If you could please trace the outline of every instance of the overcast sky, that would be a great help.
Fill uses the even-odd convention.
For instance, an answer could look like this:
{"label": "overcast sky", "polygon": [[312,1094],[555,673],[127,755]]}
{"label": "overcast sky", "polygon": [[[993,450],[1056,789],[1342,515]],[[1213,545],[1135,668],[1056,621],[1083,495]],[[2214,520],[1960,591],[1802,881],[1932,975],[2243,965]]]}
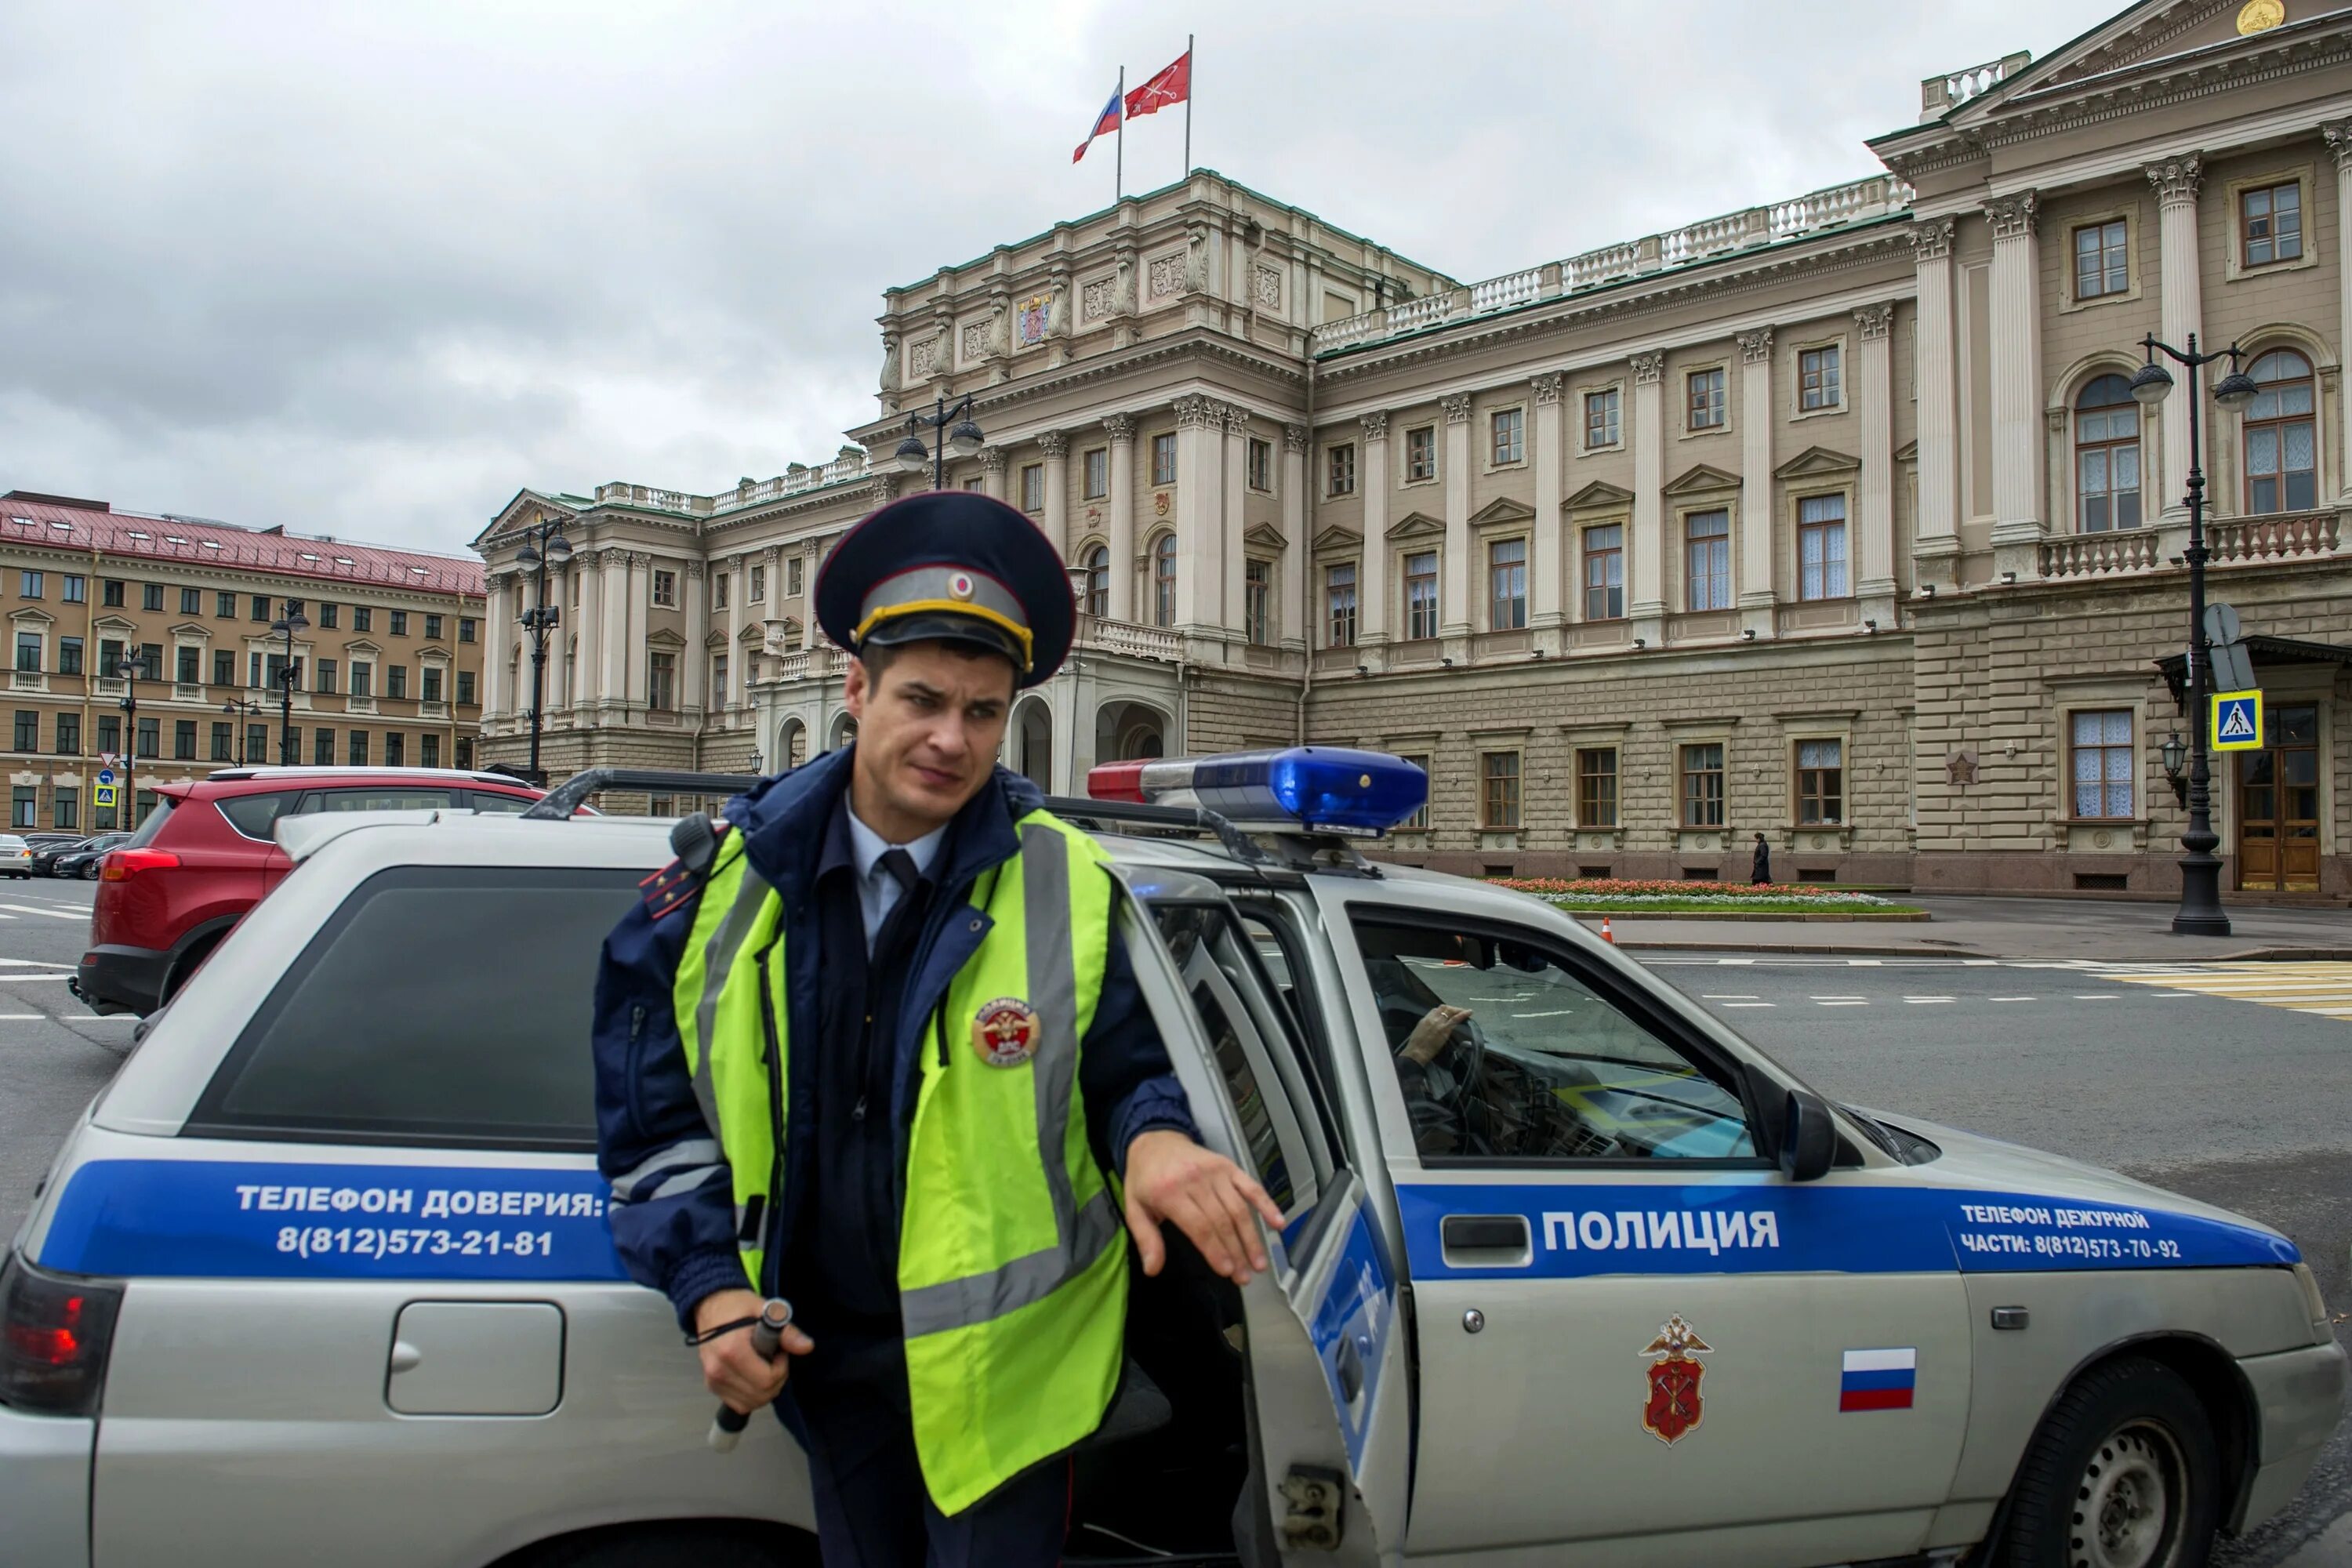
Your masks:
{"label": "overcast sky", "polygon": [[[614,479],[703,492],[832,456],[843,428],[875,413],[880,291],[1108,204],[1112,145],[1068,158],[1126,65],[1132,86],[1198,39],[1193,160],[1468,281],[1877,171],[1862,140],[1916,121],[1918,78],[2026,47],[2042,55],[2120,8],[2120,0],[1991,0],[1900,6],[1722,0],[1302,4],[871,5],[383,0],[362,5],[8,0],[0,28],[0,486],[100,497],[120,505],[456,551],[521,486],[580,490]],[[1183,117],[1167,111],[1129,127],[1125,163],[1130,193],[1178,176]]]}

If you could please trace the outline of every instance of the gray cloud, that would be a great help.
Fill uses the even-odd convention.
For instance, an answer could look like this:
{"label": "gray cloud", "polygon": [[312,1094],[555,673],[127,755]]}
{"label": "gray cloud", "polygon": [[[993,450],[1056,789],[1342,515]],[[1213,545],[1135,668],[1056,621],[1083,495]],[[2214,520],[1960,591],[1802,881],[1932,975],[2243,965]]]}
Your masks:
{"label": "gray cloud", "polygon": [[[578,489],[612,478],[703,490],[832,454],[843,427],[872,414],[879,292],[1108,203],[1112,147],[1067,160],[1125,59],[1130,85],[1179,53],[1183,37],[1129,8],[1042,2],[963,9],[754,4],[110,4],[18,0],[0,25],[0,481],[166,510],[456,549],[520,485]],[[1915,119],[1918,77],[2029,47],[2044,53],[2105,17],[2116,0],[2001,0],[1913,11],[1702,0],[1669,6],[1360,4],[1287,7],[1212,0],[1201,5],[1194,160],[1467,280],[1874,172],[1862,140]],[[1166,112],[1129,128],[1126,188],[1150,189],[1180,173],[1182,116]]]}

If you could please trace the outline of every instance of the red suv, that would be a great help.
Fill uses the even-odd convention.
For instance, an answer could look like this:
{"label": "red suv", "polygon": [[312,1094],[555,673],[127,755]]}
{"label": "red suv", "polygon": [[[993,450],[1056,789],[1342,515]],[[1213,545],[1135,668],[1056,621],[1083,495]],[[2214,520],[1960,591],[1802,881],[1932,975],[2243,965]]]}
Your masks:
{"label": "red suv", "polygon": [[151,1013],[164,1005],[239,918],[287,874],[293,864],[273,838],[279,816],[323,812],[464,809],[520,813],[543,793],[500,773],[436,769],[256,766],[215,771],[203,781],[158,784],[156,809],[128,841],[107,854],[101,863],[89,942],[69,988],[99,1014]]}

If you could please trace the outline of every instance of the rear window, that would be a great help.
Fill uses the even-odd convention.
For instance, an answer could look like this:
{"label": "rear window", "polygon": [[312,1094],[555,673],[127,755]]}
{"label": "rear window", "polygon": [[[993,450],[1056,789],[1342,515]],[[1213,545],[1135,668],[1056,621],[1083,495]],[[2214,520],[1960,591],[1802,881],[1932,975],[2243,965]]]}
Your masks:
{"label": "rear window", "polygon": [[284,792],[265,792],[218,798],[215,804],[220,812],[239,833],[249,838],[264,841],[271,840],[274,823],[293,797]]}
{"label": "rear window", "polygon": [[152,842],[173,814],[178,803],[177,797],[166,795],[157,796],[151,814],[131,834],[112,847],[144,847]]}
{"label": "rear window", "polygon": [[449,789],[401,785],[313,791],[303,804],[299,815],[327,812],[362,812],[436,810],[453,806],[455,797]]}
{"label": "rear window", "polygon": [[432,867],[383,871],[357,888],[262,1004],[207,1087],[185,1131],[193,1135],[394,1144],[588,1150],[595,1146],[590,1024],[601,942],[638,895],[637,872],[606,869]]}
{"label": "rear window", "polygon": [[478,812],[520,814],[529,809],[536,801],[532,798],[478,788],[470,791],[471,805]]}

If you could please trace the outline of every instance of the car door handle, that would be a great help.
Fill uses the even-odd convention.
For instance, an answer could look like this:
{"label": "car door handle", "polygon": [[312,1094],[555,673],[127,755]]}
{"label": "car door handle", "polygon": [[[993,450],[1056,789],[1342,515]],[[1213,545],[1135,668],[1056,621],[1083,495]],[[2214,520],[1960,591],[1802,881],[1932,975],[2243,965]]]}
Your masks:
{"label": "car door handle", "polygon": [[390,1370],[394,1374],[403,1373],[413,1370],[422,1363],[422,1352],[414,1345],[403,1341],[396,1341],[391,1351]]}
{"label": "car door handle", "polygon": [[1508,1267],[1524,1265],[1531,1259],[1529,1220],[1523,1215],[1454,1215],[1444,1216],[1441,1227],[1443,1255],[1447,1263],[1470,1267]]}
{"label": "car door handle", "polygon": [[1362,1356],[1353,1337],[1343,1335],[1338,1344],[1334,1368],[1343,1402],[1352,1405],[1361,1392],[1364,1377]]}

